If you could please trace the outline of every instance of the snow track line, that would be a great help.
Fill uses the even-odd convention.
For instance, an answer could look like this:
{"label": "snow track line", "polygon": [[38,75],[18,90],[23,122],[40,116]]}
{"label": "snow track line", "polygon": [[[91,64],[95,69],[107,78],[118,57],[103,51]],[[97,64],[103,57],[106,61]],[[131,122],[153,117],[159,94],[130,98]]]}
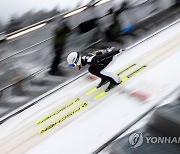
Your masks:
{"label": "snow track line", "polygon": [[[104,95],[109,94],[109,92],[105,92],[103,88],[103,90],[97,90],[101,92],[96,93],[98,94],[94,96],[93,97],[93,98],[88,101],[85,102],[73,110],[68,113],[64,116],[55,120],[54,122],[39,130],[39,133],[42,134],[49,130],[58,124],[62,122],[68,118],[73,115],[77,112],[89,105],[91,103],[95,102],[104,96]],[[122,83],[126,81],[130,78],[132,77],[145,68],[147,66],[143,66],[139,68],[130,74],[122,80]]]}
{"label": "snow track line", "polygon": [[[81,96],[81,95],[74,100],[67,104],[66,104],[59,109],[43,118],[37,121],[36,122],[37,126],[38,125],[46,121],[54,116],[58,114],[69,107],[73,105],[79,101],[84,97],[86,97],[91,94],[95,92],[96,90],[97,92],[97,88],[95,87],[93,88],[85,93],[85,94]],[[128,67],[116,75],[120,75],[134,67],[136,64],[132,64],[132,65]]]}

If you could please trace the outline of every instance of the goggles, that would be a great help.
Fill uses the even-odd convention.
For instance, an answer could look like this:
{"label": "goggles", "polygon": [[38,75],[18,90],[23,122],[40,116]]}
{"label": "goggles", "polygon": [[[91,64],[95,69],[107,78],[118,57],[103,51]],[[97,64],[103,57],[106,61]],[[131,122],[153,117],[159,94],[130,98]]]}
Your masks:
{"label": "goggles", "polygon": [[69,64],[69,67],[73,68],[77,65],[74,64]]}

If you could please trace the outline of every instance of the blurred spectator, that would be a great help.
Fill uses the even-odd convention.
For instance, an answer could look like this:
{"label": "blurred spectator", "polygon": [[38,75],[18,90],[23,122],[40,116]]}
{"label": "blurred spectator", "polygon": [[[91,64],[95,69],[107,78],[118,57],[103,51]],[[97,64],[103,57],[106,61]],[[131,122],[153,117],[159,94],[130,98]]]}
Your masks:
{"label": "blurred spectator", "polygon": [[110,41],[114,41],[119,34],[120,34],[121,26],[119,22],[118,15],[119,14],[113,11],[112,18],[112,23],[109,27],[105,32],[107,40]]}
{"label": "blurred spectator", "polygon": [[12,17],[9,23],[6,28],[6,33],[10,33],[18,30],[21,29],[21,21],[20,21],[14,17]]}
{"label": "blurred spectator", "polygon": [[98,18],[94,18],[92,19],[79,24],[79,26],[78,26],[80,34],[82,34],[88,32],[93,29],[97,27],[98,23]]}
{"label": "blurred spectator", "polygon": [[127,3],[125,2],[123,2],[120,7],[121,8],[115,11],[112,7],[108,12],[107,15],[110,15],[111,13],[112,17],[112,23],[106,31],[105,33],[106,35],[107,40],[109,41],[113,41],[115,40],[118,35],[119,37],[120,32],[122,28],[122,27],[119,21],[119,15],[124,11],[129,8],[127,8]]}
{"label": "blurred spectator", "polygon": [[112,7],[107,14],[112,14],[112,23],[109,27],[105,32],[107,40],[110,41],[117,41],[121,43],[123,43],[123,41],[119,38],[117,37],[124,35],[129,35],[135,37],[137,36],[133,33],[133,32],[135,28],[133,25],[129,25],[125,27],[122,27],[122,26],[119,19],[119,15],[123,12],[128,9],[128,4],[125,2],[123,2],[120,7],[121,8],[115,11],[114,10]]}
{"label": "blurred spectator", "polygon": [[98,23],[98,19],[100,18],[92,18],[92,19],[85,21],[79,24],[77,28],[78,29],[78,33],[81,34],[87,33],[88,32],[92,30],[96,30],[94,31],[94,35],[90,38],[89,37],[89,42],[90,44],[97,41],[97,40],[101,38],[101,30],[99,28]]}
{"label": "blurred spectator", "polygon": [[63,52],[66,41],[67,36],[70,32],[71,31],[69,27],[65,21],[64,21],[60,23],[59,23],[58,27],[55,29],[54,34],[55,35],[53,48],[55,55],[54,59],[51,66],[51,71],[50,69],[49,74],[54,75],[63,75],[63,74],[62,70],[59,70],[58,67],[59,64],[61,59],[62,59]]}

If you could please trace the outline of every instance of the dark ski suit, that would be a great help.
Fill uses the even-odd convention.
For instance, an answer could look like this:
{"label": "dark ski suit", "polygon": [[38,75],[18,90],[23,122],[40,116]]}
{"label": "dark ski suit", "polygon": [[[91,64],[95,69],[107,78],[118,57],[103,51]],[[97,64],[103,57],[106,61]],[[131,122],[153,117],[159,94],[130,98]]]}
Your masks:
{"label": "dark ski suit", "polygon": [[86,64],[90,65],[89,69],[88,69],[90,73],[91,73],[101,78],[102,80],[109,81],[114,84],[116,84],[120,81],[116,81],[118,80],[114,78],[116,77],[117,78],[115,75],[110,74],[106,74],[102,73],[104,69],[108,66],[109,63],[113,61],[113,56],[119,54],[120,52],[120,50],[113,50],[115,51],[107,52],[103,54],[102,53],[101,51],[97,52],[95,55],[91,54],[85,55],[87,56],[82,56],[81,60],[82,64],[82,66],[86,65]]}

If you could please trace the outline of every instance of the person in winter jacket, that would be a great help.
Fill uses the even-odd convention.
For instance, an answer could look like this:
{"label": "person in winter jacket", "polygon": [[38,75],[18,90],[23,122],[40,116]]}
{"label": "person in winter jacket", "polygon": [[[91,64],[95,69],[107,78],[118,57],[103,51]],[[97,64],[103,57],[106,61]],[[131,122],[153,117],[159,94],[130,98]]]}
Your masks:
{"label": "person in winter jacket", "polygon": [[54,58],[52,62],[51,69],[50,68],[49,74],[54,75],[61,75],[63,74],[61,70],[58,70],[58,66],[60,62],[60,61],[62,58],[64,48],[68,34],[72,31],[71,30],[67,24],[68,23],[62,22],[61,22],[59,26],[55,29],[54,34],[55,35],[53,49],[55,54]]}

